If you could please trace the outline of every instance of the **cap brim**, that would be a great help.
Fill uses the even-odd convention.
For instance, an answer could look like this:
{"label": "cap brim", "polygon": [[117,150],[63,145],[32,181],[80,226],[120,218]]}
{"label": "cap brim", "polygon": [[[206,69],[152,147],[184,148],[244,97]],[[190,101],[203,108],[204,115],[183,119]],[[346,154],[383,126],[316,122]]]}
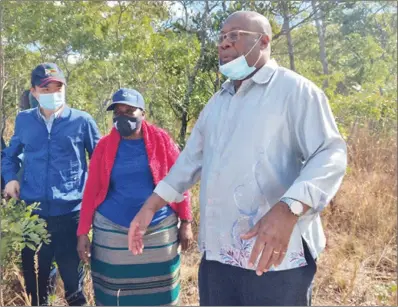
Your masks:
{"label": "cap brim", "polygon": [[136,105],[133,103],[126,101],[114,101],[116,102],[112,102],[107,108],[106,111],[110,111],[114,110],[115,106],[118,104],[122,104],[138,108],[145,110],[140,106]]}
{"label": "cap brim", "polygon": [[115,106],[115,103],[110,104],[107,108],[106,111],[110,111],[114,110]]}
{"label": "cap brim", "polygon": [[51,82],[59,82],[65,85],[66,85],[66,83],[65,79],[54,77],[51,77],[44,79],[40,85],[37,86],[42,87],[46,85]]}

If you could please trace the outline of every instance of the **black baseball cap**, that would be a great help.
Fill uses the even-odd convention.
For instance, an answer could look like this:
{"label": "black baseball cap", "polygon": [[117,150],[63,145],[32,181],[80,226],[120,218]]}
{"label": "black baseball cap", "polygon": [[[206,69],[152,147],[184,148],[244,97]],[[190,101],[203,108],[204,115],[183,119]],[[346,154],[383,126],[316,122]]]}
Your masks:
{"label": "black baseball cap", "polygon": [[38,86],[40,87],[44,86],[50,82],[61,82],[61,83],[66,85],[66,80],[64,74],[60,68],[54,63],[43,63],[39,65],[32,71],[31,77],[31,81],[32,87]]}

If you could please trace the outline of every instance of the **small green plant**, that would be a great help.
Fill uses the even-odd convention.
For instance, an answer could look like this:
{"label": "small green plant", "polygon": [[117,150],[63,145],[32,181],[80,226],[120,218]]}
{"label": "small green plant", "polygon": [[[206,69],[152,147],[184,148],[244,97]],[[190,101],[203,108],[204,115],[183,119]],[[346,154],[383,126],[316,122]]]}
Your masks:
{"label": "small green plant", "polygon": [[23,248],[28,247],[35,251],[41,242],[48,244],[50,241],[50,237],[46,229],[46,222],[37,215],[33,214],[33,211],[38,209],[38,204],[36,203],[28,206],[22,201],[17,201],[13,199],[7,201],[3,199],[0,206],[1,224],[0,260],[0,263],[3,268],[6,267],[9,259],[13,259]]}

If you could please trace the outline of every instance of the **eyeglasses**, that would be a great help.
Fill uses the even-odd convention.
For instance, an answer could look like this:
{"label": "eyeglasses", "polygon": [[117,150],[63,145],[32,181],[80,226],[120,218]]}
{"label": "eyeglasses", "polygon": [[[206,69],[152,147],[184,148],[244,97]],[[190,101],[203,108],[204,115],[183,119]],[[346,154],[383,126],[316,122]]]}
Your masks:
{"label": "eyeglasses", "polygon": [[265,34],[262,33],[254,32],[239,30],[233,30],[224,34],[220,34],[218,35],[218,39],[217,41],[218,45],[221,45],[226,38],[228,42],[233,43],[237,42],[240,38],[240,35],[243,34],[248,34],[248,35],[252,34],[256,34],[261,36]]}

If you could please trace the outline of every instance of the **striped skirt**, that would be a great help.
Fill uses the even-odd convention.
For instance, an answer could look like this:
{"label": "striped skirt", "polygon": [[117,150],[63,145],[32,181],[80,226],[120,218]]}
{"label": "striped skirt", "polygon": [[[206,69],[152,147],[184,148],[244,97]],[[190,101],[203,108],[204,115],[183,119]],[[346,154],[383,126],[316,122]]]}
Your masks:
{"label": "striped skirt", "polygon": [[97,212],[94,219],[94,229],[92,249],[91,268],[96,305],[121,306],[134,306],[177,305],[180,291],[180,257],[178,249],[178,240],[177,217],[173,214],[155,226],[149,227],[144,239],[144,249],[143,254],[134,256],[128,249],[127,237],[128,229],[112,222]]}

